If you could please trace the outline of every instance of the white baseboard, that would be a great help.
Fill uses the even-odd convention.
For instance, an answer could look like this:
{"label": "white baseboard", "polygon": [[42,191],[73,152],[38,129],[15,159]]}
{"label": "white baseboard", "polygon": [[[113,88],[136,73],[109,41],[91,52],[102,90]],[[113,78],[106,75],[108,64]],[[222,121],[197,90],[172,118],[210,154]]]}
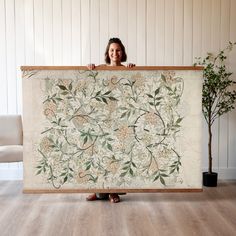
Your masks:
{"label": "white baseboard", "polygon": [[[236,167],[223,168],[221,167],[222,168],[217,168],[213,169],[213,171],[218,173],[218,179],[225,180],[231,180],[236,179]],[[203,168],[203,171],[207,171],[207,168]]]}
{"label": "white baseboard", "polygon": [[1,163],[0,166],[0,180],[23,180],[23,168],[22,163]]}

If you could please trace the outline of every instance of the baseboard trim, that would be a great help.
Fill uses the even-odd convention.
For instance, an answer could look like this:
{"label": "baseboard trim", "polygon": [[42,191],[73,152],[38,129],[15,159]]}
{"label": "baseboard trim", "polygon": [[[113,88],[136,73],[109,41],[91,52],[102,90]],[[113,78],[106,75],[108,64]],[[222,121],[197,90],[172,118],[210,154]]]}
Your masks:
{"label": "baseboard trim", "polygon": [[0,180],[23,180],[23,169],[21,168],[5,168],[1,167],[0,170]]}
{"label": "baseboard trim", "polygon": [[[233,179],[232,180],[236,179],[236,168],[231,168],[231,167],[229,168],[217,168],[213,169],[213,171],[218,173],[218,179],[223,180],[229,180]],[[207,168],[203,168],[203,171],[207,171]]]}

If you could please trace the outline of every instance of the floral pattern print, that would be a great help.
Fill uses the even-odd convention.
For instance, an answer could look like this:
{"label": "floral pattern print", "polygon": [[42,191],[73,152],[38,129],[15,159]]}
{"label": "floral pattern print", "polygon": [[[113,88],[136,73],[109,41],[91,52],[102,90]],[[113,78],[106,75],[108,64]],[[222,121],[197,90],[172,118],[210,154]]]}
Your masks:
{"label": "floral pattern print", "polygon": [[70,183],[79,188],[129,188],[143,186],[144,188],[163,187],[169,185],[173,186],[177,183],[182,184],[182,179],[180,173],[182,168],[181,163],[182,154],[179,145],[179,138],[182,124],[184,117],[180,111],[184,86],[184,80],[171,71],[153,72],[148,74],[143,71],[133,71],[116,73],[112,71],[74,71],[74,78],[49,78],[42,80],[41,88],[44,92],[42,104],[42,112],[44,117],[43,128],[36,144],[37,158],[37,163],[35,167],[35,174],[42,177],[45,181],[57,189]]}
{"label": "floral pattern print", "polygon": [[23,72],[23,116],[24,138],[24,191],[61,191],[70,190],[82,192],[101,191],[143,192],[147,190],[158,191],[162,189],[202,189],[201,163],[202,155],[202,115],[201,106],[202,84],[202,71],[194,68],[179,68],[162,67],[122,69],[101,68],[97,71],[89,71],[84,67],[42,67],[24,67]]}

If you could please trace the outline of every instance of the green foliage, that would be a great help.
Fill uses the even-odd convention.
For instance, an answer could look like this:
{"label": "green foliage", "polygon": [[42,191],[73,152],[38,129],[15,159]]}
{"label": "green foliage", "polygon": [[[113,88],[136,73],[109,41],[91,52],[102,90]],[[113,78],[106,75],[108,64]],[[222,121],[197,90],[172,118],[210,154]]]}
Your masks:
{"label": "green foliage", "polygon": [[198,58],[198,62],[194,65],[200,65],[204,66],[203,75],[204,78],[202,96],[202,111],[205,119],[208,125],[208,132],[209,136],[208,143],[208,158],[209,162],[208,167],[208,173],[212,173],[212,126],[215,120],[224,114],[234,109],[236,97],[236,91],[231,88],[236,82],[230,79],[232,73],[228,71],[228,69],[225,64],[227,58],[226,53],[232,50],[236,43],[229,42],[228,46],[220,52],[215,56],[209,52],[205,58]]}
{"label": "green foliage", "polygon": [[[89,184],[93,187],[96,182],[102,183],[103,179],[112,184],[116,181],[119,185],[128,183],[133,179],[143,178],[147,181],[156,181],[165,186],[169,181],[174,183],[176,179],[171,177],[178,175],[181,167],[181,158],[175,147],[176,135],[180,130],[183,118],[179,112],[178,105],[184,89],[184,80],[173,73],[167,72],[160,77],[159,72],[149,80],[147,79],[138,85],[136,78],[120,78],[117,83],[112,83],[112,78],[104,78],[103,74],[93,71],[80,72],[89,82],[84,79],[53,79],[47,81],[43,104],[43,111],[45,123],[38,149],[40,155],[36,168],[36,174],[40,175],[57,189],[66,183]],[[110,165],[115,162],[115,165]]]}
{"label": "green foliage", "polygon": [[230,52],[236,43],[229,42],[229,44],[226,48],[222,50],[215,56],[209,52],[205,58],[198,58],[198,62],[194,65],[200,65],[204,66],[203,74],[204,78],[202,100],[202,108],[203,114],[207,123],[211,126],[216,119],[222,115],[230,111],[234,108],[236,97],[236,91],[231,89],[233,84],[235,84],[236,82],[230,79],[232,73],[228,71],[227,67],[226,67],[225,63],[227,59],[226,52]]}
{"label": "green foliage", "polygon": [[112,101],[117,101],[119,100],[109,94],[113,91],[108,91],[103,94],[102,94],[100,89],[96,94],[94,98],[98,101],[100,102],[104,102],[104,103],[108,104],[107,100],[110,99]]}

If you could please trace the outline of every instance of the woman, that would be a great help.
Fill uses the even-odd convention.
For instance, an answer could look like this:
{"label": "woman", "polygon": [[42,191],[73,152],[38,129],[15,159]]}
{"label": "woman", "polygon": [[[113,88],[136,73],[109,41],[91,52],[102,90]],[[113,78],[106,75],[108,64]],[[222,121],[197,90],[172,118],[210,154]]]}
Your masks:
{"label": "woman", "polygon": [[[125,51],[125,47],[124,46],[119,38],[111,38],[108,43],[105,53],[105,58],[106,66],[125,66],[121,64],[121,62],[125,62],[127,60],[127,56]],[[120,202],[120,198],[118,194],[116,193],[96,193],[89,195],[86,199],[89,201],[100,200],[105,199],[109,199],[111,203],[116,203]],[[93,64],[89,64],[88,67],[90,70],[95,69],[95,65]],[[133,67],[136,65],[128,62],[127,67]]]}

